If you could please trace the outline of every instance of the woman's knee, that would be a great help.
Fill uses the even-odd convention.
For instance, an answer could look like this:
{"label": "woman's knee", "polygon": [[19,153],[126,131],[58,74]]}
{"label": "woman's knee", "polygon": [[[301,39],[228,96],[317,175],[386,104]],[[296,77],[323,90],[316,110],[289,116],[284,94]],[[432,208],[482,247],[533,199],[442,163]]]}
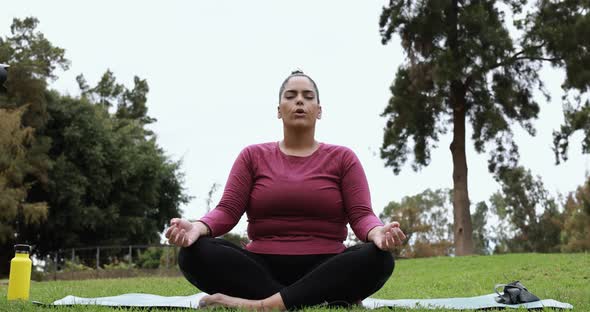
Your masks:
{"label": "woman's knee", "polygon": [[371,242],[372,243],[366,243],[364,247],[370,255],[369,259],[373,262],[373,267],[380,270],[382,275],[384,275],[388,277],[391,276],[395,267],[395,261],[393,256],[391,252],[382,250],[378,248],[375,244]]}
{"label": "woman's knee", "polygon": [[198,239],[195,243],[187,247],[182,247],[179,252],[178,259],[178,263],[181,270],[191,267],[199,266],[199,262],[206,259],[207,249],[209,249],[214,242],[214,238],[207,237],[203,237]]}

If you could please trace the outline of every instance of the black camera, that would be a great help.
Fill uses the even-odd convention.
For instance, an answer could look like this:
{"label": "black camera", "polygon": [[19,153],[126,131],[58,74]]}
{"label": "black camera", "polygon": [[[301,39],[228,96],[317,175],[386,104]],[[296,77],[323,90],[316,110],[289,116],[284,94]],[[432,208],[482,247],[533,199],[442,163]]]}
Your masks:
{"label": "black camera", "polygon": [[5,93],[6,91],[4,84],[7,79],[8,72],[7,71],[7,70],[9,66],[5,64],[1,64],[0,62],[0,94]]}

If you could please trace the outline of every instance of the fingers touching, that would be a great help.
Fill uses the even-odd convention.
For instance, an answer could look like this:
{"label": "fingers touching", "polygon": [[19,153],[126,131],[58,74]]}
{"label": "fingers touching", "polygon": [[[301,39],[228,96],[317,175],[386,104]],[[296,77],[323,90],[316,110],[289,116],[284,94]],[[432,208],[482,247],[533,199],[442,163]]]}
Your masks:
{"label": "fingers touching", "polygon": [[383,226],[381,230],[382,233],[381,238],[377,244],[380,249],[385,250],[393,250],[396,246],[401,245],[406,238],[405,234],[403,232],[400,228],[399,222],[392,222]]}
{"label": "fingers touching", "polygon": [[182,226],[182,220],[177,218],[173,218],[170,222],[170,227],[166,230],[165,236],[168,240],[170,244],[176,245],[178,246],[185,247],[190,245],[190,240],[187,234],[187,232]]}

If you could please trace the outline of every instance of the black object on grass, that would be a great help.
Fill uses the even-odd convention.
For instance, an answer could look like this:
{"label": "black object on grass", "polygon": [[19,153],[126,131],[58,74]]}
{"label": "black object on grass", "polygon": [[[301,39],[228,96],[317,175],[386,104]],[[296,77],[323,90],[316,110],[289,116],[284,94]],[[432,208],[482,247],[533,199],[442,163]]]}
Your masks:
{"label": "black object on grass", "polygon": [[[494,289],[499,296],[495,298],[496,302],[504,304],[518,304],[539,301],[540,299],[536,296],[528,291],[526,287],[518,281],[513,282],[508,284],[497,284]],[[497,291],[499,287],[503,287],[503,294]]]}

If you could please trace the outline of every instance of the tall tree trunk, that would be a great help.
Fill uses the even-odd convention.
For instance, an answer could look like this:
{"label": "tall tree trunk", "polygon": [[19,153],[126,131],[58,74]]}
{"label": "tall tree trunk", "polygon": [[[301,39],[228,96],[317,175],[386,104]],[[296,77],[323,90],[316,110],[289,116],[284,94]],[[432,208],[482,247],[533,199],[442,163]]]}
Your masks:
{"label": "tall tree trunk", "polygon": [[[473,231],[469,206],[470,206],[468,193],[467,174],[467,166],[465,148],[465,130],[466,108],[466,86],[461,82],[460,75],[461,71],[454,67],[455,75],[450,84],[450,103],[453,110],[453,140],[450,146],[453,160],[453,203],[455,255],[467,255],[473,253],[473,240],[472,235]],[[458,0],[452,0],[448,9],[449,10],[447,15],[448,35],[447,47],[454,57],[454,61],[461,63],[462,56],[459,50],[458,35],[459,30],[458,25]]]}
{"label": "tall tree trunk", "polygon": [[465,104],[465,86],[459,81],[453,81],[451,84],[451,93],[450,97],[453,110],[453,140],[450,146],[453,160],[453,184],[454,232],[455,255],[462,255],[473,254],[473,242],[472,235],[473,231],[470,210],[470,205],[468,193],[468,171],[466,159],[465,144],[465,121],[466,117]]}

